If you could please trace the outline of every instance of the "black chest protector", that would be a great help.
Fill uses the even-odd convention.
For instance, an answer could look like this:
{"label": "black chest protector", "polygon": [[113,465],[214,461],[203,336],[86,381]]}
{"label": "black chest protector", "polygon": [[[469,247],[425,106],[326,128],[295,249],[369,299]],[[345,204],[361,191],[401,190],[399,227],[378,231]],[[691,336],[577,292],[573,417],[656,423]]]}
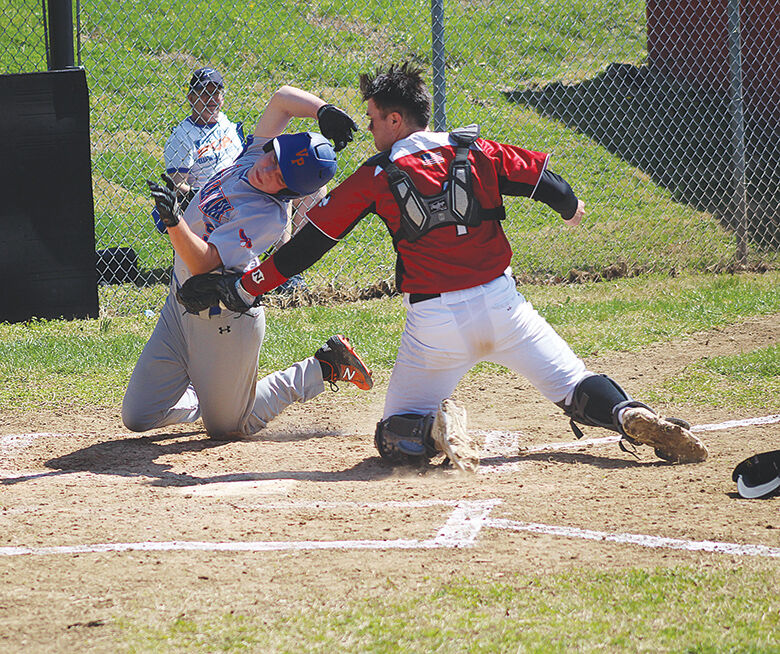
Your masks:
{"label": "black chest protector", "polygon": [[456,154],[450,165],[447,179],[443,185],[442,192],[434,195],[426,196],[420,193],[407,173],[399,169],[389,158],[389,152],[384,152],[370,160],[383,168],[388,176],[391,191],[398,205],[401,216],[401,228],[395,239],[413,242],[434,228],[448,225],[477,226],[483,220],[502,220],[505,216],[505,210],[503,206],[492,209],[483,209],[474,197],[472,190],[472,172],[468,157],[469,149],[479,136],[479,125],[472,125],[449,132],[456,144]]}

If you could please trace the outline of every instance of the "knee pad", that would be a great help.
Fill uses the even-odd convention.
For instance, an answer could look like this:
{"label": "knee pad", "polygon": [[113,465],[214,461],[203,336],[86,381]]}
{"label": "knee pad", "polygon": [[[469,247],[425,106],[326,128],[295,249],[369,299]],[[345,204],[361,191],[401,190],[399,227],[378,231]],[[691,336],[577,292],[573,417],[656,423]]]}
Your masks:
{"label": "knee pad", "polygon": [[574,389],[571,404],[559,403],[564,412],[571,420],[571,428],[577,438],[581,438],[584,434],[574,423],[605,428],[617,432],[626,437],[625,433],[618,419],[618,412],[622,409],[628,407],[641,407],[650,408],[643,403],[632,399],[622,388],[619,384],[606,375],[591,375],[580,381]]}
{"label": "knee pad", "polygon": [[410,414],[392,415],[376,424],[375,445],[381,456],[385,460],[392,463],[408,463],[416,459],[430,458],[436,455],[436,451],[431,435],[431,430],[434,419],[433,415]]}

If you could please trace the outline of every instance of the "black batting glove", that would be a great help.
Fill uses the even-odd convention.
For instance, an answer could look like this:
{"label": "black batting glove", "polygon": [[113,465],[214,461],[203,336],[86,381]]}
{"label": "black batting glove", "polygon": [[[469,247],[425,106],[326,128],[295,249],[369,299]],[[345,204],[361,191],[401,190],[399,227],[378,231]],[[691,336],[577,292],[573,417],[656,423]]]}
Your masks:
{"label": "black batting glove", "polygon": [[166,184],[166,188],[150,180],[146,180],[161,220],[166,227],[172,227],[177,225],[181,218],[182,212],[176,197],[176,187],[173,181],[167,174],[163,173],[161,177]]}
{"label": "black batting glove", "polygon": [[320,131],[324,137],[328,138],[334,142],[334,150],[338,152],[346,147],[348,143],[353,140],[353,132],[358,131],[358,126],[350,116],[342,110],[331,104],[325,104],[318,110],[317,115]]}

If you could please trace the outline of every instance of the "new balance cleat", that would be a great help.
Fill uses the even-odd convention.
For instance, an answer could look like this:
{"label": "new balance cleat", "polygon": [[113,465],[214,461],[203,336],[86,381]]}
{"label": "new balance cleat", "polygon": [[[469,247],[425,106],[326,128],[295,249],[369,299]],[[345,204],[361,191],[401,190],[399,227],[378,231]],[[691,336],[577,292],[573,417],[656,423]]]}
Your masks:
{"label": "new balance cleat", "polygon": [[362,390],[370,390],[373,385],[372,375],[355,351],[346,337],[342,335],[334,335],[328,339],[326,343],[314,355],[321,365],[323,374],[323,380],[335,387],[335,382],[344,381],[352,383]]}

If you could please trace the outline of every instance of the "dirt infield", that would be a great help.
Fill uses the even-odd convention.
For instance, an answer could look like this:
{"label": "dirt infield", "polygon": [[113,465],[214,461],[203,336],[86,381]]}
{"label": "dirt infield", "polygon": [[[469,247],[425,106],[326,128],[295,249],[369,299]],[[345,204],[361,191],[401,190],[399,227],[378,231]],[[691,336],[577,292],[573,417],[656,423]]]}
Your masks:
{"label": "dirt infield", "polygon": [[[437,464],[417,471],[386,468],[375,452],[372,436],[388,379],[380,377],[373,392],[327,392],[309,404],[293,407],[254,441],[222,443],[207,440],[198,423],[141,434],[126,433],[117,414],[2,416],[0,428],[0,651],[115,651],[118,618],[130,617],[146,622],[229,613],[267,617],[328,596],[370,596],[388,585],[412,589],[455,575],[497,579],[515,572],[542,574],[583,566],[598,569],[679,564],[765,566],[777,572],[780,553],[779,499],[740,500],[730,476],[734,465],[751,454],[780,447],[780,422],[723,426],[724,422],[780,414],[776,396],[760,411],[663,406],[659,411],[691,420],[710,449],[710,460],[698,465],[671,465],[658,460],[648,448],[640,448],[637,459],[621,451],[608,431],[585,429],[592,445],[575,444],[566,419],[525,382],[510,375],[470,375],[458,388],[454,397],[468,408],[470,428],[479,432],[486,446],[479,475],[464,475]],[[704,357],[748,351],[778,342],[780,316],[774,315],[634,353],[615,353],[587,363],[619,380],[636,396]]]}

